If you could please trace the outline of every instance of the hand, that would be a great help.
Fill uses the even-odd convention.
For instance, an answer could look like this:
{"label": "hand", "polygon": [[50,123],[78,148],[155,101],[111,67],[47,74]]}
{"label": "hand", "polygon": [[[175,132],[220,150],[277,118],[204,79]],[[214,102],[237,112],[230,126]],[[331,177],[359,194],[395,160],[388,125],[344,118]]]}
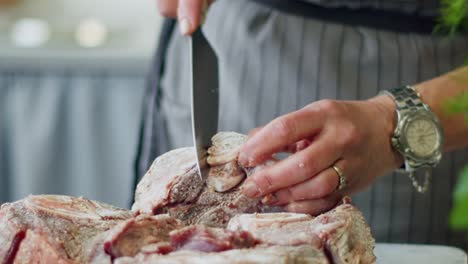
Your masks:
{"label": "hand", "polygon": [[[325,100],[313,103],[297,111],[278,118],[253,133],[241,149],[239,161],[243,166],[255,166],[270,158],[276,153],[288,150],[294,152],[290,156],[274,165],[258,172],[250,177],[244,185],[243,192],[250,197],[259,197],[271,194],[267,200],[270,205],[284,206],[288,211],[302,213],[318,214],[328,210],[335,206],[343,196],[352,194],[369,186],[377,177],[400,166],[402,159],[400,155],[392,149],[390,139],[395,126],[395,107],[392,99],[386,96],[379,96],[366,101],[339,101]],[[330,167],[336,165],[345,174],[347,181],[346,187],[340,191],[336,191],[340,181],[337,173]]]}
{"label": "hand", "polygon": [[183,35],[189,35],[193,33],[201,23],[202,10],[204,2],[209,5],[215,0],[158,0],[159,9],[162,15],[169,17],[177,18],[179,21],[180,30]]}

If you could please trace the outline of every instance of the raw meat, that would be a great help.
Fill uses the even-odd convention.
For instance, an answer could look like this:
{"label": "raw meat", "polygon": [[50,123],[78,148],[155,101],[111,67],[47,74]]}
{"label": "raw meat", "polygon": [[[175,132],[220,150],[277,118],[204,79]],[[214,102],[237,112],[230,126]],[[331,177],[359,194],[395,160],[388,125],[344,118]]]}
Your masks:
{"label": "raw meat", "polygon": [[139,216],[128,220],[119,224],[108,232],[107,236],[104,242],[104,249],[112,258],[116,258],[124,256],[134,256],[141,251],[143,247],[153,244],[152,253],[164,253],[168,251],[173,251],[160,245],[156,248],[154,247],[157,243],[169,241],[169,233],[174,230],[182,227],[181,222],[167,215],[147,216],[149,215],[141,215]]}
{"label": "raw meat", "polygon": [[290,245],[292,246],[305,244],[309,244],[317,248],[322,248],[322,242],[317,233],[313,224],[313,217],[305,214],[285,213],[266,213],[264,214],[246,214],[238,215],[232,218],[229,223],[227,229],[234,231],[248,231],[258,240],[263,244],[274,245]]}
{"label": "raw meat", "polygon": [[219,228],[211,228],[201,225],[194,225],[196,226],[191,226],[170,232],[170,239],[172,246],[178,250],[189,250],[203,252],[219,252],[234,249],[253,247],[256,243],[256,242],[248,232],[242,231],[231,231]]}
{"label": "raw meat", "polygon": [[252,213],[264,211],[266,207],[257,199],[252,199],[243,195],[239,189],[237,189],[223,193],[219,193],[213,190],[208,189],[204,189],[198,198],[195,203],[179,204],[169,206],[165,209],[167,213],[183,221],[186,225],[199,224],[203,224],[212,227],[225,227],[230,219],[237,214],[242,213]]}
{"label": "raw meat", "polygon": [[[194,149],[190,148],[179,149],[165,154],[156,159],[149,171],[138,185],[135,198],[135,203],[132,208],[136,213],[146,213],[163,212],[182,220],[186,225],[195,224],[202,224],[213,227],[225,227],[230,218],[237,214],[244,213],[251,213],[278,210],[264,205],[259,199],[252,199],[243,195],[241,189],[246,173],[250,173],[256,168],[242,168],[237,162],[238,151],[247,137],[233,132],[222,132],[213,137],[213,145],[209,148],[207,162],[211,166],[208,178],[201,181],[196,169],[196,159]],[[176,191],[177,186],[189,186],[192,188],[184,188],[184,192]],[[275,161],[269,161],[266,165],[259,166],[260,169],[273,163]],[[175,166],[180,166],[176,169],[170,169]]]}
{"label": "raw meat", "polygon": [[135,194],[135,202],[132,207],[133,211],[150,214],[157,213],[165,206],[169,204],[178,203],[190,202],[197,198],[200,191],[203,187],[204,183],[200,177],[195,164],[196,156],[194,148],[181,148],[166,153],[158,157],[153,163],[148,171],[138,185]]}
{"label": "raw meat", "polygon": [[0,210],[0,241],[2,245],[0,252],[0,262],[4,263],[13,260],[11,256],[16,254],[20,248],[34,248],[34,245],[26,245],[30,242],[40,238],[46,241],[45,247],[52,249],[59,258],[79,262],[85,262],[88,257],[87,252],[91,252],[95,237],[99,234],[110,229],[119,222],[132,217],[131,212],[82,198],[77,198],[62,196],[31,196],[17,202],[3,205]]}
{"label": "raw meat", "polygon": [[257,247],[255,248],[230,250],[218,253],[208,253],[185,251],[175,252],[165,256],[159,255],[139,255],[134,258],[120,258],[115,261],[115,264],[132,264],[136,263],[143,264],[248,264],[329,264],[328,259],[322,251],[307,245],[294,247],[290,246]]}
{"label": "raw meat", "polygon": [[242,194],[241,189],[245,178],[277,162],[274,158],[257,167],[249,168],[240,167],[237,161],[238,152],[246,137],[237,133],[223,132],[214,137],[206,161],[210,171],[206,179],[201,179],[196,168],[195,152],[193,148],[185,148],[172,151],[157,158],[137,188],[132,212],[82,198],[59,196],[30,196],[18,202],[2,205],[0,211],[0,264],[21,263],[57,263],[62,264],[85,263],[102,264],[121,263],[303,263],[366,264],[375,262],[374,241],[361,213],[345,199],[343,204],[324,214],[314,217],[305,214],[277,213],[282,209],[265,206],[259,199],[251,199]]}
{"label": "raw meat", "polygon": [[238,133],[232,132],[221,132],[212,137],[212,146],[208,150],[207,163],[211,166],[223,165],[237,159],[239,151],[241,147],[247,139],[247,136]]}
{"label": "raw meat", "polygon": [[250,232],[254,238],[265,244],[274,245],[294,245],[309,244],[319,249],[324,248],[325,252],[329,253],[335,264],[344,263],[372,263],[376,260],[373,251],[375,242],[371,235],[370,230],[365,222],[363,217],[357,208],[349,204],[345,203],[328,212],[313,218],[307,215],[287,213],[263,214],[249,214],[239,215],[231,219],[228,225],[229,230],[237,231],[241,230]]}
{"label": "raw meat", "polygon": [[376,259],[374,253],[375,241],[371,234],[370,229],[360,211],[355,207],[345,201],[345,204],[341,205],[330,211],[315,218],[314,222],[322,240],[325,242],[325,249],[331,254],[335,264],[370,263],[374,263]]}
{"label": "raw meat", "polygon": [[208,188],[217,192],[226,192],[230,190],[236,186],[243,181],[246,176],[245,171],[236,163],[238,162],[234,160],[222,165],[216,166],[210,168],[206,183]]}
{"label": "raw meat", "polygon": [[26,234],[19,247],[13,262],[9,261],[5,262],[8,263],[20,264],[41,263],[46,264],[50,263],[61,264],[71,264],[72,262],[64,258],[53,246],[49,244],[47,237],[48,236],[37,234],[30,230],[27,230]]}

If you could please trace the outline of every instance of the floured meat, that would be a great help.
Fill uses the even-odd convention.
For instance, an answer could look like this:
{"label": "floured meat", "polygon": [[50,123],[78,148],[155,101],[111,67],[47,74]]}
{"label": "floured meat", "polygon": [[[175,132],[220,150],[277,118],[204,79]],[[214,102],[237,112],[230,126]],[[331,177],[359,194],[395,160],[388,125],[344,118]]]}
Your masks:
{"label": "floured meat", "polygon": [[24,238],[19,246],[16,256],[13,261],[6,261],[5,263],[23,264],[38,263],[42,263],[67,264],[71,264],[73,261],[68,260],[57,251],[48,241],[47,237],[43,234],[37,234],[29,229],[26,233]]}
{"label": "floured meat", "polygon": [[323,252],[307,245],[294,247],[289,246],[255,247],[255,248],[231,250],[218,253],[206,253],[186,251],[175,252],[165,256],[159,255],[145,255],[141,254],[134,258],[120,258],[115,261],[115,264],[131,264],[135,263],[146,264],[230,264],[316,264],[329,264],[328,260]]}
{"label": "floured meat", "polygon": [[166,153],[158,157],[153,163],[148,171],[137,186],[135,197],[135,202],[131,209],[140,213],[155,213],[168,204],[190,202],[197,198],[200,191],[203,187],[204,183],[200,177],[196,167],[196,154],[194,148],[181,148]]}
{"label": "floured meat", "polygon": [[250,213],[261,212],[267,208],[257,199],[252,199],[243,195],[239,189],[224,193],[219,193],[213,190],[205,189],[195,203],[191,204],[178,204],[167,207],[166,212],[175,217],[183,221],[186,225],[199,224],[203,224],[212,227],[225,227],[230,219],[237,214],[242,213]]}
{"label": "floured meat", "polygon": [[376,260],[373,251],[375,243],[361,213],[352,205],[345,203],[328,212],[313,218],[307,215],[290,213],[258,214],[249,214],[239,215],[231,219],[228,225],[228,229],[237,231],[241,230],[250,232],[254,238],[265,244],[274,245],[294,245],[309,244],[319,249],[321,248],[330,253],[334,263],[372,263]]}
{"label": "floured meat", "polygon": [[230,190],[238,185],[244,180],[246,174],[244,170],[238,165],[236,160],[234,160],[222,165],[217,166],[210,168],[206,183],[209,189],[211,189],[217,192],[226,192]]}
{"label": "floured meat", "polygon": [[[228,221],[235,215],[241,213],[252,213],[276,210],[265,205],[258,199],[252,199],[242,194],[241,187],[247,174],[256,168],[242,168],[237,162],[238,153],[247,136],[231,132],[222,132],[213,137],[213,144],[208,150],[207,162],[211,166],[208,178],[205,183],[201,181],[196,169],[196,159],[194,149],[190,148],[181,149],[169,152],[156,159],[148,173],[144,177],[137,188],[134,205],[132,209],[138,213],[164,212],[181,220],[186,224],[202,224],[213,227],[225,227]],[[182,192],[175,192],[177,185],[190,186],[193,190]],[[268,165],[258,166],[259,170]],[[180,166],[176,169],[170,169],[174,166]],[[269,161],[269,165],[275,161]],[[185,199],[189,195],[191,199]]]}
{"label": "floured meat", "polygon": [[[109,231],[104,242],[104,248],[105,252],[115,258],[126,256],[133,256],[140,252],[145,246],[152,245],[151,253],[165,253],[168,251],[173,251],[164,244],[159,243],[169,242],[169,233],[174,230],[182,227],[181,222],[167,215],[147,216],[149,215],[141,215],[139,216],[121,223]],[[144,250],[149,253],[149,247]]]}
{"label": "floured meat", "polygon": [[237,133],[233,132],[220,132],[215,135],[212,139],[212,146],[208,150],[208,155],[207,162],[211,167],[225,164],[237,159],[240,149],[246,140],[247,136]]}
{"label": "floured meat", "polygon": [[263,244],[276,245],[295,245],[310,244],[317,248],[322,248],[322,242],[315,229],[314,225],[312,225],[313,219],[310,215],[290,213],[266,213],[264,214],[246,214],[238,215],[231,219],[228,225],[227,229],[234,231],[248,231],[258,240]]}
{"label": "floured meat", "polygon": [[[28,241],[33,241],[38,239],[37,235],[47,242],[43,244],[49,246],[61,259],[79,262],[87,261],[87,252],[93,251],[89,248],[94,245],[94,238],[99,234],[110,229],[119,222],[132,217],[131,212],[82,198],[76,198],[64,196],[47,196],[31,196],[14,203],[3,205],[0,211],[0,241],[2,245],[0,252],[0,262],[5,262],[21,248],[34,248],[34,245],[27,245]],[[33,231],[26,240],[24,238],[29,231]]]}
{"label": "floured meat", "polygon": [[246,231],[231,231],[219,228],[211,228],[201,225],[196,225],[173,231],[170,234],[171,245],[178,250],[189,250],[203,252],[219,252],[234,249],[253,247],[256,243],[255,239]]}
{"label": "floured meat", "polygon": [[277,162],[272,159],[259,166],[244,169],[237,162],[238,152],[246,137],[237,133],[223,132],[215,136],[206,161],[210,170],[206,179],[200,179],[196,167],[195,152],[193,148],[185,148],[172,151],[157,158],[137,188],[132,212],[82,198],[59,196],[31,196],[18,202],[2,205],[0,211],[0,264],[21,263],[97,263],[101,264],[124,263],[313,263],[372,263],[376,260],[373,254],[374,241],[362,216],[356,208],[346,203],[337,207],[331,211],[314,218],[308,215],[287,213],[271,213],[282,209],[265,206],[259,199],[252,199],[242,194],[241,189],[246,177]]}
{"label": "floured meat", "polygon": [[319,231],[321,237],[325,244],[326,249],[331,253],[333,260],[335,264],[368,263],[374,263],[376,258],[374,254],[375,241],[371,234],[370,229],[360,211],[355,207],[345,201],[345,204],[339,206],[330,211],[315,218],[314,223]]}

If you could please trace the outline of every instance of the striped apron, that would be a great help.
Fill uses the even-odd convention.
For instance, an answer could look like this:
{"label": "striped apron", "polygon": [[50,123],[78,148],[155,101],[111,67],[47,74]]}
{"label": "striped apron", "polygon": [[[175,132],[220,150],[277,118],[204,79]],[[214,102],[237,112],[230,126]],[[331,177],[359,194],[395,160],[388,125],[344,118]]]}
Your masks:
{"label": "striped apron", "polygon": [[[468,53],[468,37],[463,35],[448,39],[424,33],[402,32],[356,24],[350,24],[301,16],[276,9],[249,0],[219,0],[211,7],[204,29],[207,37],[218,54],[220,67],[220,130],[236,131],[244,133],[277,117],[300,108],[314,101],[326,98],[347,100],[366,99],[374,96],[381,90],[427,80],[456,68],[463,63],[463,56]],[[354,202],[363,212],[378,242],[421,243],[452,245],[468,249],[464,235],[450,230],[448,226],[448,217],[452,204],[451,196],[458,173],[464,164],[468,164],[467,149],[447,154],[433,173],[432,189],[424,195],[415,193],[407,176],[398,174],[381,177],[367,190],[353,197]],[[170,149],[191,145],[188,51],[177,29],[172,31],[175,22],[168,20],[165,24],[156,58],[165,58],[165,64],[157,59],[148,87],[135,175],[142,176],[156,156]],[[422,1],[410,0],[388,1],[370,0],[366,1],[308,0],[315,4],[333,7],[346,7],[350,10],[371,8],[414,15],[429,16],[436,14],[437,1]]]}

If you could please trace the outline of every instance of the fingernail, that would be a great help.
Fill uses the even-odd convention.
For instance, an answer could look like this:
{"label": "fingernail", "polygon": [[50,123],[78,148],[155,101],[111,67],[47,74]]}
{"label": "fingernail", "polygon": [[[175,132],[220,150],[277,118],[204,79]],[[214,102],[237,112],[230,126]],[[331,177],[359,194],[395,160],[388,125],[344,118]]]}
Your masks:
{"label": "fingernail", "polygon": [[243,184],[242,190],[245,195],[251,197],[256,197],[260,192],[256,184],[252,181],[247,181],[247,182]]}
{"label": "fingernail", "polygon": [[192,27],[188,19],[184,18],[180,20],[180,25],[179,23],[181,34],[184,35],[189,35],[190,32]]}
{"label": "fingernail", "polygon": [[238,161],[240,165],[244,166],[248,166],[248,158],[246,154],[244,153],[240,153],[239,156]]}

